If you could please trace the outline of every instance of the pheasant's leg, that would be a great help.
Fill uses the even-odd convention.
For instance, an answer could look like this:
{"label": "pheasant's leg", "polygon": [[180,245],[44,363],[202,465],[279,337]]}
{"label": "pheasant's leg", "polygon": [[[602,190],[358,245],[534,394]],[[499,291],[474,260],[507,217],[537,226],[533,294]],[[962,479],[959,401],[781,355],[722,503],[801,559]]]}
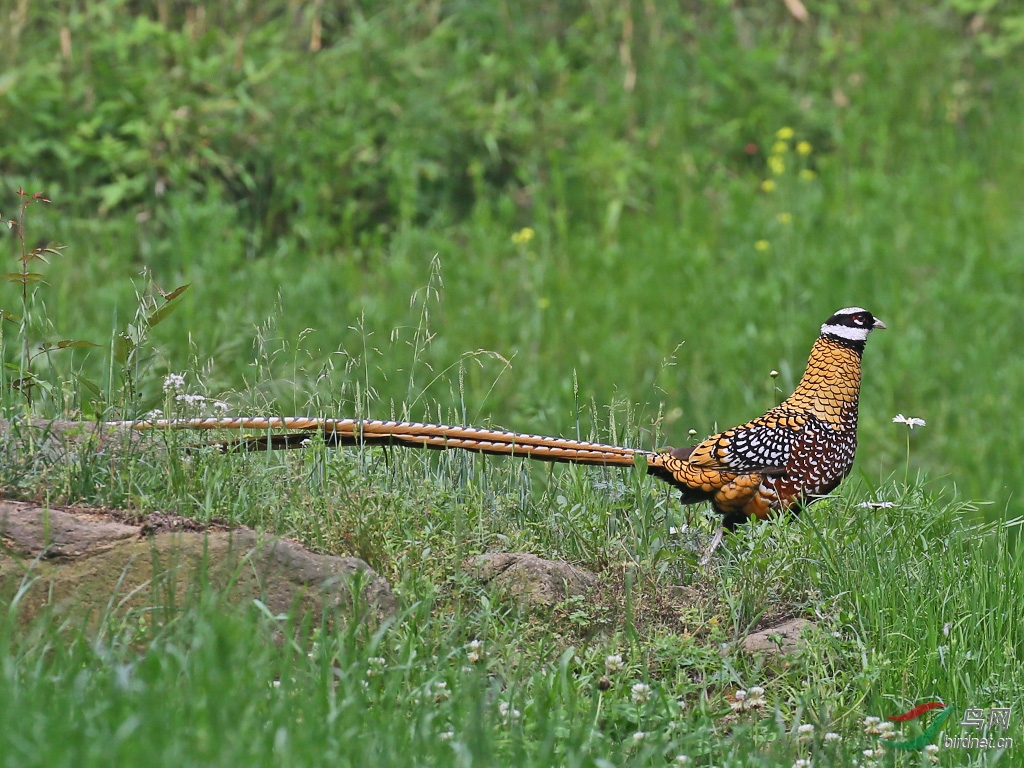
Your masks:
{"label": "pheasant's leg", "polygon": [[723,515],[723,520],[709,547],[701,558],[700,564],[705,567],[721,543],[726,529],[733,530],[739,522],[744,521],[750,515],[760,516],[760,500],[757,492],[761,486],[762,476],[758,474],[745,474],[734,477],[719,488],[713,495],[712,502],[715,511]]}
{"label": "pheasant's leg", "polygon": [[707,566],[710,562],[712,555],[721,543],[724,535],[725,529],[724,525],[718,527],[718,529],[708,548],[702,556],[700,562],[700,566]]}

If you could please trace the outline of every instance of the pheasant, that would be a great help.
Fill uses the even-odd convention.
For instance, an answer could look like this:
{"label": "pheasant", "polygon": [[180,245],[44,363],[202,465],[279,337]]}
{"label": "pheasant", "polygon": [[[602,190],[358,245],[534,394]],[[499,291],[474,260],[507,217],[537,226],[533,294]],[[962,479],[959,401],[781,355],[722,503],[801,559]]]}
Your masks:
{"label": "pheasant", "polygon": [[679,488],[683,505],[707,501],[722,518],[722,524],[707,554],[719,545],[723,532],[750,518],[765,519],[772,511],[797,508],[833,491],[851,470],[855,455],[862,354],[869,333],[887,326],[866,309],[851,307],[839,310],[822,325],[803,376],[792,395],[758,418],[711,436],[695,446],[654,451],[504,431],[411,422],[290,417],[182,419],[109,422],[109,426],[143,429],[299,430],[290,434],[244,437],[222,444],[226,450],[237,447],[249,450],[298,447],[318,431],[329,445],[399,445],[442,449],[457,448],[485,454],[518,456],[537,460],[608,466],[646,465],[648,473]]}

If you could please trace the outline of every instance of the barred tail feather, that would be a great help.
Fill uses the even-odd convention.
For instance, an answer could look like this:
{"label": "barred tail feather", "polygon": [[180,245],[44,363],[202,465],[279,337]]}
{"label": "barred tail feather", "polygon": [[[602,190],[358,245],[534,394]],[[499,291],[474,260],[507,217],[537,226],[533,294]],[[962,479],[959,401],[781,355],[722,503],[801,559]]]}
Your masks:
{"label": "barred tail feather", "polygon": [[660,454],[606,444],[505,431],[412,422],[346,419],[324,419],[297,417],[247,417],[243,418],[170,419],[110,422],[108,426],[145,430],[269,430],[280,429],[303,430],[297,433],[256,436],[249,435],[218,442],[226,450],[257,450],[297,448],[312,434],[320,432],[329,445],[353,446],[362,445],[396,445],[443,450],[453,448],[491,455],[506,455],[552,462],[633,467],[638,456],[643,456],[649,466],[660,464]]}

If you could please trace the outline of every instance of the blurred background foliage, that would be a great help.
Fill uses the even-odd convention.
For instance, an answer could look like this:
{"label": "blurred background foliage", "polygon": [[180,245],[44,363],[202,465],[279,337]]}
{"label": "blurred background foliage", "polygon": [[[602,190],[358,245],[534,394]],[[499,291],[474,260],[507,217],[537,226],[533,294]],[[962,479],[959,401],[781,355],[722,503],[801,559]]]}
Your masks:
{"label": "blurred background foliage", "polygon": [[[637,403],[636,419],[675,444],[757,414],[795,384],[819,323],[840,306],[865,305],[890,325],[867,350],[861,464],[872,481],[903,468],[904,434],[889,420],[899,411],[929,421],[914,437],[912,463],[994,504],[1000,516],[1024,473],[1015,457],[1024,449],[1021,297],[1024,286],[1024,98],[1020,86],[1024,15],[1015,4],[993,0],[780,2],[596,0],[561,3],[281,0],[199,3],[162,0],[0,1],[0,211],[11,219],[19,187],[48,194],[55,204],[31,209],[30,238],[68,245],[33,298],[48,319],[38,338],[88,338],[104,348],[133,313],[142,272],[167,289],[192,282],[181,309],[156,330],[130,416],[162,403],[161,378],[169,371],[192,370],[194,384],[245,409],[442,417],[569,435],[607,421],[611,402]],[[110,353],[76,349],[48,364],[112,384]],[[0,288],[0,308],[15,305],[15,286]],[[60,405],[72,414],[79,403],[72,393]]]}

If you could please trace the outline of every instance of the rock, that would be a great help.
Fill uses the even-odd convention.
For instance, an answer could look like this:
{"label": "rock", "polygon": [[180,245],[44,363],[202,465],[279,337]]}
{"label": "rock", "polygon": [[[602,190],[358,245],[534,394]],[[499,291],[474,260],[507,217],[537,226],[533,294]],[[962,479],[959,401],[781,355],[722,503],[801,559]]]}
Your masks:
{"label": "rock", "polygon": [[782,654],[792,653],[802,648],[805,643],[801,636],[804,629],[813,625],[808,619],[796,618],[777,626],[765,629],[749,635],[743,640],[742,648],[749,653]]}
{"label": "rock", "polygon": [[245,527],[229,531],[199,532],[174,528],[169,532],[145,533],[162,530],[148,523],[133,525],[77,510],[47,510],[31,504],[0,502],[0,597],[11,598],[23,584],[31,584],[20,599],[20,616],[30,618],[50,604],[58,613],[77,612],[94,618],[169,601],[181,607],[194,587],[207,583],[235,603],[259,598],[274,615],[296,611],[351,613],[353,585],[359,580],[362,601],[379,621],[394,612],[396,604],[389,584],[360,559],[317,554],[290,540],[263,536]]}
{"label": "rock", "polygon": [[47,509],[32,505],[12,502],[0,502],[0,536],[15,555],[31,558],[51,559],[84,557],[112,548],[125,541],[138,538],[139,527],[104,520],[98,517],[78,516],[54,509]]}
{"label": "rock", "polygon": [[471,558],[466,561],[464,568],[472,577],[485,584],[493,584],[505,590],[525,607],[538,606],[550,607],[569,598],[585,594],[597,584],[597,576],[589,571],[567,563],[545,560],[534,555],[525,553],[489,553]]}

